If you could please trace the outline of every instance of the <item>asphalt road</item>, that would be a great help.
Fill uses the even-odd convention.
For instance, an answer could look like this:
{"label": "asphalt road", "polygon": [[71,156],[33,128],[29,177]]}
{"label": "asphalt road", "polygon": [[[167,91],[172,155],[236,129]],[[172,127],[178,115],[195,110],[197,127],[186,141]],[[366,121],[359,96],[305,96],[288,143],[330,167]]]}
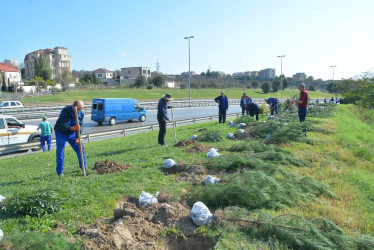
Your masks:
{"label": "asphalt road", "polygon": [[[111,126],[106,123],[100,126],[95,122],[91,120],[91,115],[86,115],[84,119],[83,130],[83,134],[101,132],[113,130],[117,130],[127,128],[131,128],[148,125],[154,124],[158,124],[156,116],[157,112],[156,110],[150,110],[147,114],[147,118],[145,122],[141,122],[136,120],[129,122],[124,122]],[[177,108],[173,108],[174,118],[175,121],[209,116],[218,115],[218,107],[207,106],[203,107]],[[22,120],[22,122],[28,125],[38,125],[41,121],[41,119],[32,119],[30,120]],[[227,113],[236,113],[241,112],[240,105],[230,106],[230,107]],[[57,120],[57,117],[49,117],[48,120],[54,126]],[[172,111],[168,110],[168,115],[171,120],[171,112]],[[54,133],[52,137],[54,138]]]}

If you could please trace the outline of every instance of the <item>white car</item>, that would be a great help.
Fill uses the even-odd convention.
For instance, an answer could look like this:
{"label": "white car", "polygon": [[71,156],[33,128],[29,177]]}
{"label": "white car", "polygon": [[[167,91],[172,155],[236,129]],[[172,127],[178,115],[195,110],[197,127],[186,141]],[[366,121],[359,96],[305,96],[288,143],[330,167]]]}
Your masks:
{"label": "white car", "polygon": [[18,101],[2,101],[4,102],[0,102],[0,109],[22,109],[24,107],[22,103]]}
{"label": "white car", "polygon": [[11,116],[4,115],[0,115],[0,145],[19,144],[17,143],[36,142],[40,140],[41,133],[37,129],[38,127],[34,125],[26,125],[21,122],[15,118]]}

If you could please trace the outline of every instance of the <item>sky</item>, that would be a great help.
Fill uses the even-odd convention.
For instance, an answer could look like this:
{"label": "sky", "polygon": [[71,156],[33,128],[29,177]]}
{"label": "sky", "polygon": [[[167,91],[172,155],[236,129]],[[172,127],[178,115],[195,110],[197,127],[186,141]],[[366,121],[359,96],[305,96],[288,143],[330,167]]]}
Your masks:
{"label": "sky", "polygon": [[15,59],[22,63],[26,54],[39,49],[52,48],[59,46],[66,47],[71,57],[72,70],[94,70],[101,67],[113,71],[124,67],[147,66],[154,72],[158,60],[160,67],[160,71],[166,74],[178,74],[188,72],[189,54],[188,40],[183,37],[194,36],[190,41],[191,70],[200,73],[208,70],[229,73],[248,71],[257,71],[267,68],[274,68],[278,76],[281,71],[281,60],[277,56],[286,55],[282,60],[282,71],[287,77],[302,71],[308,76],[327,80],[332,79],[334,65],[334,79],[355,77],[366,72],[374,73],[374,0],[256,0],[131,0],[0,0],[1,12],[0,62],[7,58]]}

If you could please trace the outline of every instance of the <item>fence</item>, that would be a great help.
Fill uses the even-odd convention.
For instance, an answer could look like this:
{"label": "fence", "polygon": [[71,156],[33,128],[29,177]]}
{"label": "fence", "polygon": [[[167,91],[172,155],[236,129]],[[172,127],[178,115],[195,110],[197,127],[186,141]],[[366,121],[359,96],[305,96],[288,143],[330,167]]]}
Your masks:
{"label": "fence", "polygon": [[[121,135],[125,136],[129,134],[143,131],[148,130],[152,131],[159,128],[159,124],[153,124],[151,125],[143,126],[134,128],[130,128],[117,130],[87,134],[81,136],[81,139],[89,142],[94,139],[98,138]],[[33,143],[26,143],[20,144],[6,145],[0,146],[0,155],[8,154],[31,149],[36,150],[40,150],[40,142],[35,142]],[[174,124],[176,128],[178,125],[196,123],[207,121],[212,121],[219,118],[216,116],[208,116],[206,117],[194,118],[170,122],[166,125],[170,127]],[[234,113],[232,114],[227,114],[227,118],[233,117],[237,117],[241,115],[241,113]],[[56,141],[55,138],[52,142],[53,146]]]}

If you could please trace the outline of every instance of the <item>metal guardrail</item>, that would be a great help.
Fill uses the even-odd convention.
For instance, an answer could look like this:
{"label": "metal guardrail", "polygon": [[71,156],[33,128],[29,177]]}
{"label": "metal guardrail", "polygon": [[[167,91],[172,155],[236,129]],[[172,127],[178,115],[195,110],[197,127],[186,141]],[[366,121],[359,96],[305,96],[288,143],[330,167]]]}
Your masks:
{"label": "metal guardrail", "polygon": [[[133,132],[138,132],[146,130],[150,130],[152,131],[160,127],[158,124],[153,124],[151,125],[143,126],[139,127],[122,129],[118,130],[112,130],[110,131],[85,134],[81,136],[81,139],[89,142],[94,139],[108,136],[117,135],[121,135],[125,136]],[[4,145],[0,146],[0,155],[18,152],[21,151],[25,151],[31,149],[36,150],[40,150],[40,142],[34,142],[32,143],[24,143],[20,144]],[[212,121],[219,118],[216,114],[215,116],[211,116],[196,118],[181,120],[167,123],[167,126],[173,126],[173,122],[177,128],[177,125],[188,124],[192,123],[195,124],[199,122],[208,121]],[[233,117],[237,117],[241,115],[241,113],[233,113],[231,114],[227,114],[227,118]],[[51,143],[54,145],[56,141],[54,138]]]}

